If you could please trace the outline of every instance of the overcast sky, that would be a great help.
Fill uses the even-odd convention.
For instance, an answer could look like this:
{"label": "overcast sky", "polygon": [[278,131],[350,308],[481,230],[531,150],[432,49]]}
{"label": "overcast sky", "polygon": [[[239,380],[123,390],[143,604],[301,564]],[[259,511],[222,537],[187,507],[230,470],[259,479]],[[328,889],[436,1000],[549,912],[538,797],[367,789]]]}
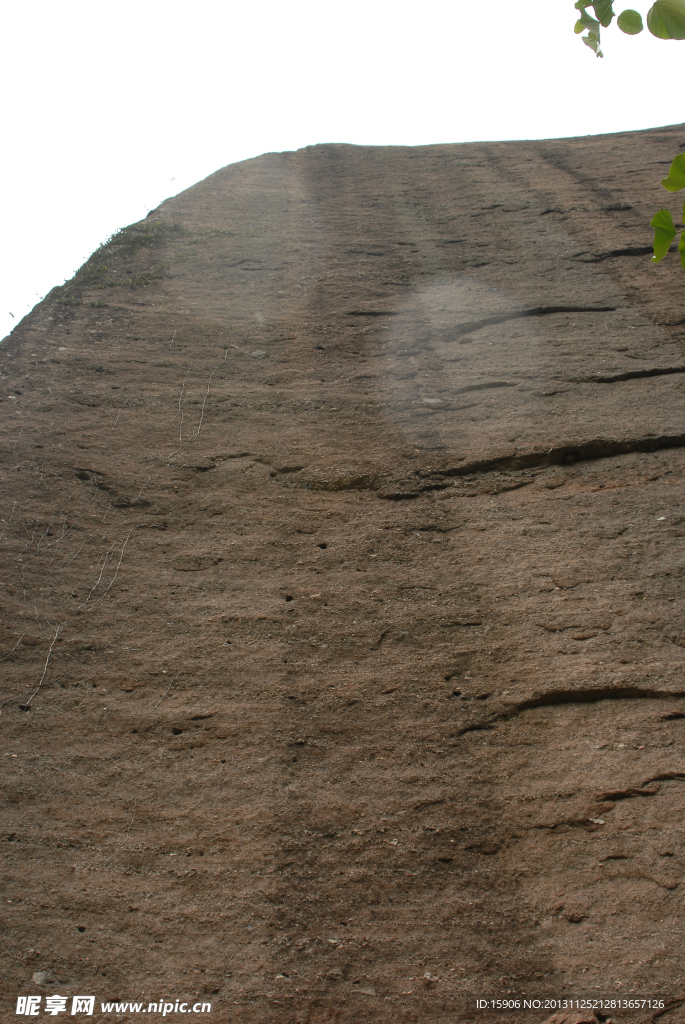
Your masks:
{"label": "overcast sky", "polygon": [[[651,127],[685,121],[681,73],[685,43],[657,41],[647,33],[629,39],[613,27],[603,34],[604,60],[597,60],[574,33],[574,0],[550,0],[528,7],[510,0],[435,0],[346,0],[342,3],[229,0],[122,0],[106,5],[84,0],[38,0],[4,5],[0,20],[3,50],[0,72],[3,158],[0,168],[4,201],[0,277],[0,338],[52,287],[68,279],[95,248],[120,227],[143,218],[151,208],[221,167],[269,151],[291,150],[315,143],[414,144],[572,136]],[[644,16],[648,4],[632,1]]]}

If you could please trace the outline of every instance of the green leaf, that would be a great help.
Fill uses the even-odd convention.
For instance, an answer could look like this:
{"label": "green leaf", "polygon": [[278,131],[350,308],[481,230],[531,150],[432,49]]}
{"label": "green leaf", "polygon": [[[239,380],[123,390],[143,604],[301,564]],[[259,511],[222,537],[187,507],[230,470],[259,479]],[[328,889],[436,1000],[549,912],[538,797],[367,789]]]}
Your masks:
{"label": "green leaf", "polygon": [[671,213],[668,210],[662,209],[655,214],[650,223],[655,230],[655,234],[653,246],[654,250],[653,262],[657,263],[661,261],[668,252],[671,244],[677,233],[673,221]]}
{"label": "green leaf", "polygon": [[574,29],[575,34],[580,34],[585,30],[585,26],[581,20],[577,20],[575,24]]}
{"label": "green leaf", "polygon": [[583,43],[593,50],[598,57],[603,57],[603,53],[599,48],[599,35],[593,32],[589,32],[587,36],[583,36],[582,39]]}
{"label": "green leaf", "polygon": [[671,192],[679,191],[685,187],[685,154],[679,154],[672,162],[668,177],[662,180],[662,186]]}
{"label": "green leaf", "polygon": [[683,231],[678,249],[680,254],[681,262],[683,268],[685,271],[685,231]]}
{"label": "green leaf", "polygon": [[600,23],[589,15],[584,9],[580,14],[579,22],[583,27],[595,32],[599,38]]}
{"label": "green leaf", "polygon": [[647,15],[647,22],[650,32],[658,38],[667,39],[685,39],[685,0],[656,0]]}
{"label": "green leaf", "polygon": [[593,6],[596,17],[604,28],[608,27],[613,19],[614,15],[612,4],[612,0],[594,0]]}
{"label": "green leaf", "polygon": [[636,35],[643,31],[643,24],[641,16],[637,11],[631,9],[627,9],[618,16],[617,23],[620,30],[629,35]]}

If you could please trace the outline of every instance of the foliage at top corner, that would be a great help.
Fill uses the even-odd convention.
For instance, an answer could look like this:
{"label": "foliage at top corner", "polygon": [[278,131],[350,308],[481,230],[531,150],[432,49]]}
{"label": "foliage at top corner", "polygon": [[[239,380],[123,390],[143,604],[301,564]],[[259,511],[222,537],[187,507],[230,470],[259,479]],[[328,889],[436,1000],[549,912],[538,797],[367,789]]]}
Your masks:
{"label": "foliage at top corner", "polygon": [[[601,28],[608,28],[616,15],[613,8],[613,0],[577,0],[575,7],[579,14],[575,27],[576,34],[586,33],[582,38],[584,43],[599,57],[604,57],[600,47],[601,35]],[[662,39],[685,40],[685,0],[655,0],[647,14],[647,26],[651,34]],[[616,24],[621,31],[629,35],[636,35],[642,32],[644,27],[642,17],[637,10],[627,9],[620,13],[616,19]]]}
{"label": "foliage at top corner", "polygon": [[[577,0],[575,7],[580,16],[575,25],[576,34],[587,33],[582,40],[599,57],[604,57],[600,48],[600,28],[608,28],[614,18],[613,0]],[[685,0],[655,0],[647,14],[647,26],[652,35],[661,39],[685,40]],[[654,229],[653,262],[659,263],[667,253],[678,232],[670,210],[662,209],[655,214],[650,223]],[[685,189],[685,154],[679,154],[672,162],[668,176],[662,180],[662,186],[671,193]],[[642,17],[636,10],[626,9],[617,17],[617,24],[620,30],[629,35],[636,35],[643,31]],[[685,271],[685,230],[683,230],[678,248],[682,265]],[[685,203],[683,209],[683,221],[685,225]],[[588,8],[594,12],[594,17],[588,13]]]}

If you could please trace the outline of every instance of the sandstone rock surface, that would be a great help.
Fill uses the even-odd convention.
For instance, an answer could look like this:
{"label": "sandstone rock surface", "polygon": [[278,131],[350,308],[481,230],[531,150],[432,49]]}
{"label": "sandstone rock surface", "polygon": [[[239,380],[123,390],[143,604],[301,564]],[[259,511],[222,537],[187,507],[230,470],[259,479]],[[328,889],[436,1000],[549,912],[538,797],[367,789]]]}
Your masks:
{"label": "sandstone rock surface", "polygon": [[[659,181],[685,138],[685,126],[596,138],[407,148],[324,145],[229,166],[163,205],[96,253],[72,281],[52,292],[0,346],[2,640],[4,1006],[29,991],[96,994],[98,1001],[207,1000],[216,1019],[235,1023],[541,1021],[556,1008],[478,1011],[476,999],[664,999],[666,1021],[681,1021],[685,799],[685,618],[682,605],[685,526],[685,288],[676,255],[653,267],[648,220],[665,199]],[[613,1021],[650,1021],[659,1010],[644,1004],[609,1011]]]}

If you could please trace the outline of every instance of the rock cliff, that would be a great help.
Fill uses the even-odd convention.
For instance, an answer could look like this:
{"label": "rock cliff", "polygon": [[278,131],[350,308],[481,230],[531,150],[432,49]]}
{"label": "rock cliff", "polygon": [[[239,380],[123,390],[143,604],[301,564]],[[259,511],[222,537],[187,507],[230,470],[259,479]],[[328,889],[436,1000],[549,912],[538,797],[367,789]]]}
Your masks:
{"label": "rock cliff", "polygon": [[[685,811],[684,698],[685,283],[676,255],[651,265],[649,218],[668,199],[658,183],[685,137],[678,127],[596,138],[407,148],[325,145],[257,158],[219,171],[116,236],[26,318],[0,348],[3,730],[5,1010],[23,993],[95,994],[98,1001],[204,1000],[231,1023],[514,1020],[508,1010],[477,1010],[476,999],[663,998],[679,1018]],[[651,1021],[655,1008],[610,1012],[614,1021]],[[563,1006],[544,1004],[514,1016],[535,1023]]]}

